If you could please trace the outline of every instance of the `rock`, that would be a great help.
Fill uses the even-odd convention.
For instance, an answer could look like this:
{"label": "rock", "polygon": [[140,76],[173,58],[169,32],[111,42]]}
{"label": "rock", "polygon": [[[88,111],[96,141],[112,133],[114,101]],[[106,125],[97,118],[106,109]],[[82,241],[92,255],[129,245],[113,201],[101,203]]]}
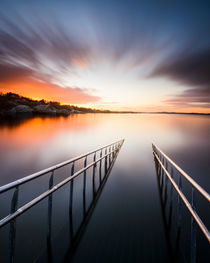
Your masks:
{"label": "rock", "polygon": [[72,109],[71,112],[71,113],[75,114],[76,113],[84,113],[81,111]]}
{"label": "rock", "polygon": [[23,114],[32,114],[33,109],[32,111],[31,107],[24,105],[19,105],[12,108],[12,109],[8,111],[9,116],[10,115]]}
{"label": "rock", "polygon": [[34,109],[34,113],[49,115],[61,115],[68,116],[69,114],[82,113],[81,111],[75,110],[61,109],[57,109],[49,104],[45,105],[38,105],[33,108]]}
{"label": "rock", "polygon": [[56,109],[56,114],[59,115],[63,115],[67,116],[67,115],[71,114],[71,111],[64,109]]}
{"label": "rock", "polygon": [[38,105],[34,107],[34,112],[39,114],[56,115],[56,111],[57,113],[56,109],[48,104],[46,105]]}
{"label": "rock", "polygon": [[15,101],[8,101],[8,104],[12,107],[20,105]]}

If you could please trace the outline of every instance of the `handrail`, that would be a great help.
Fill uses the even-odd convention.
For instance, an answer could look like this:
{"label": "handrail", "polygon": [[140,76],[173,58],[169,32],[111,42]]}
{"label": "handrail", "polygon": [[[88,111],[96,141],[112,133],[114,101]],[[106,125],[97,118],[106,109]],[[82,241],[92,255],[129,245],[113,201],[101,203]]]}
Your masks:
{"label": "handrail", "polygon": [[75,251],[83,232],[89,220],[99,198],[102,192],[104,186],[113,167],[115,161],[117,157],[117,155],[116,154],[110,166],[105,174],[105,175],[101,181],[99,181],[99,185],[97,190],[93,195],[93,199],[90,204],[87,210],[86,209],[83,215],[85,217],[83,218],[81,223],[77,230],[73,236],[71,240],[73,242],[71,242],[67,253],[65,257],[66,260],[63,261],[67,262],[71,262],[71,259],[73,251]]}
{"label": "handrail", "polygon": [[91,151],[87,153],[83,154],[79,156],[68,160],[58,164],[42,170],[40,171],[24,177],[22,178],[7,184],[0,187],[0,194],[4,192],[20,185],[30,181],[40,176],[47,174],[47,173],[58,169],[64,166],[74,162],[87,156],[97,152],[115,144],[119,143],[123,140],[119,140],[111,144],[106,145],[102,147]]}
{"label": "handrail", "polygon": [[[96,161],[94,157],[94,161],[78,171],[74,173],[70,176],[51,188],[32,200],[25,204],[2,219],[0,221],[0,227],[1,227],[8,223],[17,217],[42,200],[63,186],[67,183],[71,181],[76,177],[87,170],[88,169],[98,163],[98,162],[120,150],[121,147],[124,141],[125,140],[120,140],[115,143],[107,145],[107,146],[99,148],[99,150],[101,150],[112,145],[116,144],[118,146],[113,149],[107,153],[102,157],[100,157]],[[87,156],[90,154],[81,155],[82,156],[84,156],[80,158],[77,157],[70,160],[70,164],[71,163],[82,158]],[[16,186],[17,185],[10,187],[6,190],[8,190]],[[91,154],[97,151],[98,150],[90,152],[90,153]],[[50,171],[54,171],[56,169],[52,170],[54,169],[50,170]],[[73,161],[71,161],[71,160],[75,160]],[[25,180],[24,183],[26,182]],[[19,185],[18,183],[17,186]]]}
{"label": "handrail", "polygon": [[197,183],[185,172],[175,163],[158,147],[154,144],[152,142],[153,150],[156,149],[165,157],[178,172],[180,172],[180,174],[184,176],[191,184],[192,185],[209,201],[210,203],[210,195]]}
{"label": "handrail", "polygon": [[197,224],[209,242],[210,242],[210,235],[209,231],[199,216],[196,212],[194,207],[189,202],[186,197],[183,193],[170,174],[167,170],[164,165],[161,161],[156,150],[158,150],[160,154],[161,154],[170,162],[172,166],[176,168],[180,173],[182,175],[190,182],[192,186],[196,188],[209,202],[209,194],[201,187],[188,175],[177,165],[165,154],[156,146],[153,144],[152,144],[154,156],[167,176],[171,182],[177,192],[181,198],[191,214]]}

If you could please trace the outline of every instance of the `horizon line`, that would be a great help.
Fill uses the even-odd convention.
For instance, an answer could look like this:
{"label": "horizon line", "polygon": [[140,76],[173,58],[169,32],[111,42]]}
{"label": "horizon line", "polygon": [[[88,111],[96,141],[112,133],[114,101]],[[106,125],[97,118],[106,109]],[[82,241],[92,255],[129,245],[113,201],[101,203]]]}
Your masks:
{"label": "horizon line", "polygon": [[121,110],[110,110],[93,108],[77,106],[76,104],[64,104],[58,101],[52,101],[44,99],[39,99],[41,100],[31,98],[29,97],[12,92],[5,92],[7,93],[0,92],[0,96],[4,96],[8,94],[16,95],[23,98],[29,99],[33,101],[40,101],[44,100],[47,103],[58,103],[63,106],[71,106],[83,109],[89,109],[93,111],[98,111],[94,113],[112,113],[133,114],[177,114],[186,115],[184,114],[191,115],[210,115],[210,112],[205,113],[201,112],[185,112],[167,111],[137,111],[127,110],[129,111]]}

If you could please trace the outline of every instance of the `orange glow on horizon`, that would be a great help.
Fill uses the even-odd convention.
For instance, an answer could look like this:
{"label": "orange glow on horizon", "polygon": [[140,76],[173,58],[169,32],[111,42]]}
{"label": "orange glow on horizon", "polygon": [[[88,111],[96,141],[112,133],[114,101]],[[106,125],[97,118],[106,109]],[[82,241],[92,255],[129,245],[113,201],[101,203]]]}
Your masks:
{"label": "orange glow on horizon", "polygon": [[11,92],[36,100],[41,100],[43,99],[49,101],[56,101],[61,103],[62,104],[85,104],[90,102],[91,101],[95,101],[99,100],[99,98],[88,94],[82,90],[77,88],[63,88],[52,84],[48,84],[44,82],[40,82],[32,79],[29,79],[25,80],[9,81],[5,83],[0,83],[0,91],[4,93]]}
{"label": "orange glow on horizon", "polygon": [[210,109],[206,107],[199,107],[195,102],[195,107],[193,107],[193,104],[188,106],[180,105],[176,106],[162,103],[152,106],[138,106],[130,105],[126,106],[119,102],[117,103],[106,103],[100,100],[100,98],[98,97],[87,93],[81,89],[77,88],[63,88],[49,83],[43,82],[33,79],[19,79],[15,81],[8,81],[0,84],[0,92],[5,93],[9,92],[13,92],[26,97],[36,100],[56,101],[62,104],[66,104],[75,105],[79,107],[83,107],[95,109],[117,111],[125,111],[148,112],[166,112],[189,113],[210,113]]}

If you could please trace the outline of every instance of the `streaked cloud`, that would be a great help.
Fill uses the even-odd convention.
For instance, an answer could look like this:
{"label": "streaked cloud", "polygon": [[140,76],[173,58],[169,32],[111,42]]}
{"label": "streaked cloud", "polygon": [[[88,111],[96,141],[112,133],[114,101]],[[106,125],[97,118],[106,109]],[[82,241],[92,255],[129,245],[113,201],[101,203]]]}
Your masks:
{"label": "streaked cloud", "polygon": [[[88,89],[76,87],[69,87],[61,82],[63,76],[72,76],[75,67],[85,68],[90,51],[84,44],[78,42],[65,33],[55,20],[49,25],[45,23],[42,28],[39,20],[40,25],[32,26],[21,18],[20,23],[15,24],[9,17],[1,16],[0,39],[0,91],[12,91],[32,97],[61,101],[63,103],[83,104],[101,100],[98,96],[89,94]],[[60,85],[56,84],[60,81]]]}
{"label": "streaked cloud", "polygon": [[179,54],[174,57],[169,57],[166,62],[165,60],[157,66],[152,73],[151,76],[155,77],[156,76],[161,76],[168,77],[172,79],[187,85],[190,86],[205,87],[210,89],[210,48],[202,50],[193,53],[188,53],[188,50],[184,53]]}
{"label": "streaked cloud", "polygon": [[177,106],[188,107],[193,108],[191,107],[200,108],[210,108],[210,88],[208,87],[200,88],[189,89],[185,90],[182,94],[174,96],[175,97],[162,101],[165,103],[169,105],[179,107]]}
{"label": "streaked cloud", "polygon": [[164,61],[155,68],[150,77],[166,77],[176,81],[178,83],[184,84],[188,87],[180,95],[176,95],[172,98],[162,101],[170,105],[179,106],[200,107],[209,108],[210,106],[210,48],[207,49],[202,49],[194,53],[192,53],[187,50],[176,56],[169,58],[165,61]]}
{"label": "streaked cloud", "polygon": [[41,18],[36,20],[36,24],[30,24],[25,20],[16,15],[15,19],[20,22],[16,24],[10,17],[1,16],[0,23],[0,53],[1,63],[23,67],[27,67],[36,73],[43,74],[48,71],[58,70],[63,71],[68,70],[68,68],[82,63],[84,64],[90,54],[90,48],[84,43],[78,41],[68,33],[64,32],[64,28],[60,26],[58,21],[52,18],[52,20],[47,23]]}
{"label": "streaked cloud", "polygon": [[1,63],[0,66],[0,83],[2,83],[13,80],[16,80],[24,77],[25,78],[32,76],[33,72],[30,68],[22,66],[18,66],[14,65],[7,63],[9,64],[3,63],[5,64]]}

